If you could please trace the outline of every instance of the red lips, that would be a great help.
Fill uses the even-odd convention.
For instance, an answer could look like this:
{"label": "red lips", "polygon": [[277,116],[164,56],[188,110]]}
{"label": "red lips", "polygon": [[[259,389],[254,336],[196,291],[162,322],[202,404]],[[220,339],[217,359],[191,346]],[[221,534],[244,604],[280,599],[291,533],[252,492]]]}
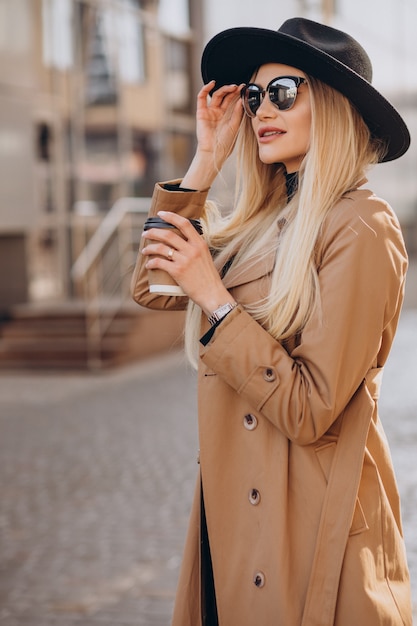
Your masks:
{"label": "red lips", "polygon": [[270,126],[266,126],[261,128],[258,130],[258,137],[261,139],[267,139],[275,137],[279,135],[285,134],[286,131],[283,130],[279,128]]}

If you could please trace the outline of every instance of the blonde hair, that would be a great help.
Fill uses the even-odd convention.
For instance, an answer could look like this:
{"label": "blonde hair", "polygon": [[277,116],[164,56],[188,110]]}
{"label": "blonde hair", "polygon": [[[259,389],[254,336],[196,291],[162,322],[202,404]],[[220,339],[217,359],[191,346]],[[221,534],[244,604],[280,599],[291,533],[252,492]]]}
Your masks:
{"label": "blonde hair", "polygon": [[[203,220],[208,243],[213,252],[214,261],[219,270],[231,259],[233,267],[238,269],[241,263],[276,248],[276,261],[271,277],[270,291],[265,298],[246,307],[247,311],[266,328],[275,339],[282,341],[301,332],[313,313],[320,305],[316,257],[317,242],[325,217],[339,199],[349,190],[356,188],[362,180],[367,167],[381,159],[383,146],[372,139],[368,128],[360,115],[345,96],[316,79],[307,76],[310,92],[312,123],[309,149],[300,168],[298,189],[291,201],[287,201],[285,170],[282,164],[266,165],[259,160],[257,143],[249,118],[244,116],[237,143],[238,154],[236,207],[229,216],[223,217],[211,201],[206,204]],[[186,353],[193,364],[197,364],[196,351],[200,332],[201,310],[191,301],[187,313],[185,336]],[[277,220],[285,217],[285,225],[281,232],[278,247],[276,237],[270,237],[277,230]]]}

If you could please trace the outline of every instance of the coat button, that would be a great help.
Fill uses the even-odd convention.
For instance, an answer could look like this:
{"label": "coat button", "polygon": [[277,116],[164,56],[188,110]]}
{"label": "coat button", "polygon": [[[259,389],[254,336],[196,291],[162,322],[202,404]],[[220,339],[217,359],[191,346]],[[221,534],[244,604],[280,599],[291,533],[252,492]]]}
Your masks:
{"label": "coat button", "polygon": [[254,488],[250,490],[249,495],[249,500],[252,505],[258,505],[260,501],[261,498],[260,493],[257,489]]}
{"label": "coat button", "polygon": [[267,368],[265,368],[263,373],[263,377],[266,382],[272,382],[276,380],[276,374],[273,368],[269,367]]}
{"label": "coat button", "polygon": [[249,431],[253,430],[257,427],[258,423],[257,417],[252,414],[248,414],[244,416],[244,427]]}
{"label": "coat button", "polygon": [[261,588],[265,585],[265,576],[263,572],[259,571],[254,574],[253,581],[256,587]]}

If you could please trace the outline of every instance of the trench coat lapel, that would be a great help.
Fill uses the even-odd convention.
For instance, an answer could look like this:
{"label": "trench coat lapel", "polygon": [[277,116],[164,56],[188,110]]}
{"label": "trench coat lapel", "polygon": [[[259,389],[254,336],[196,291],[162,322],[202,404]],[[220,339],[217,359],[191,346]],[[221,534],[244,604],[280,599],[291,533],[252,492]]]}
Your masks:
{"label": "trench coat lapel", "polygon": [[223,279],[223,283],[227,289],[248,283],[267,275],[272,272],[274,266],[276,254],[276,250],[272,250],[266,253],[262,253],[245,261],[236,268],[232,267],[227,273]]}

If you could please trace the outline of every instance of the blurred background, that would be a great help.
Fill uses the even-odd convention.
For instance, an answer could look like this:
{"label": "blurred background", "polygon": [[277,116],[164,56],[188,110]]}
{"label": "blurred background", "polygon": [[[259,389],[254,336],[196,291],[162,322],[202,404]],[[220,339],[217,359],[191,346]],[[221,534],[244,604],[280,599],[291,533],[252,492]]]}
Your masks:
{"label": "blurred background", "polygon": [[[0,609],[0,625],[9,626],[133,625],[166,626],[169,622],[196,469],[195,381],[181,354],[182,313],[149,312],[132,303],[129,293],[130,277],[155,182],[182,176],[195,149],[194,125],[195,97],[201,85],[200,52],[210,37],[224,28],[249,25],[277,29],[285,19],[301,15],[346,30],[362,43],[374,63],[374,85],[390,99],[404,117],[414,138],[417,131],[417,5],[415,0],[257,0],[77,0],[0,0]],[[399,479],[411,569],[417,575],[416,505],[417,479],[415,461],[417,394],[415,356],[417,348],[417,145],[413,140],[409,152],[397,162],[377,166],[370,174],[370,185],[396,209],[410,256],[405,308],[386,376],[387,380],[381,405]],[[210,193],[226,208],[234,195],[231,167],[227,165]]]}
{"label": "blurred background", "polygon": [[[182,176],[194,150],[194,102],[200,83],[200,55],[205,42],[217,31],[234,25],[252,25],[277,28],[287,17],[302,15],[346,29],[364,45],[374,62],[375,84],[399,108],[414,135],[417,124],[417,41],[414,35],[417,7],[415,0],[370,0],[365,3],[348,0],[289,0],[284,3],[263,0],[255,6],[246,0],[77,0],[0,0],[0,293],[0,363],[18,367],[29,364],[53,366],[68,365],[99,367],[148,354],[149,347],[140,341],[131,341],[137,330],[137,308],[132,312],[127,291],[129,273],[135,258],[139,234],[155,181]],[[417,148],[415,144],[401,161],[377,167],[370,176],[376,191],[392,203],[400,218],[411,255],[417,249]],[[219,201],[227,205],[232,187],[227,168],[212,192]],[[154,349],[164,349],[178,331],[181,320],[172,319],[172,334],[167,328]]]}

